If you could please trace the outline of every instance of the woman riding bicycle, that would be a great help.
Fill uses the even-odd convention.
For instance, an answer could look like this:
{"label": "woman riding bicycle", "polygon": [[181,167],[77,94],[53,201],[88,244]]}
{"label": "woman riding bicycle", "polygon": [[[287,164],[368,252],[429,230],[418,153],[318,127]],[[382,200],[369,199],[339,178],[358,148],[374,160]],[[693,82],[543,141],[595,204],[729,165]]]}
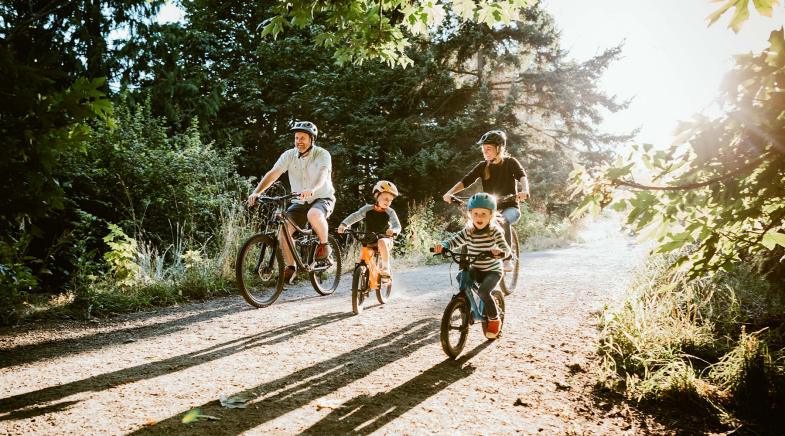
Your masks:
{"label": "woman riding bicycle", "polygon": [[[503,224],[504,236],[507,243],[511,244],[511,226],[520,220],[521,214],[517,201],[525,201],[529,196],[529,186],[526,174],[518,160],[509,156],[506,149],[507,137],[505,132],[501,130],[491,130],[484,134],[477,143],[482,149],[484,160],[480,162],[456,184],[443,195],[444,202],[451,203],[453,194],[461,191],[472,184],[479,178],[482,183],[482,191],[495,195],[500,199],[506,196],[513,196],[515,197],[499,202],[498,207],[504,220]],[[511,272],[513,268],[511,258],[506,258],[503,264],[504,271]],[[516,182],[520,182],[522,190],[518,193]]]}
{"label": "woman riding bicycle", "polygon": [[[511,253],[511,249],[505,240],[501,229],[495,224],[494,215],[497,206],[495,198],[487,193],[482,192],[474,195],[468,200],[469,222],[467,226],[444,241],[435,245],[433,251],[440,254],[445,247],[454,252],[458,247],[466,246],[468,255],[474,255],[489,251],[496,257],[508,257]],[[500,259],[486,258],[475,262],[469,272],[479,285],[478,293],[483,302],[484,314],[488,319],[486,337],[494,338],[498,335],[501,325],[495,300],[491,297],[491,293],[502,278],[502,267]]]}

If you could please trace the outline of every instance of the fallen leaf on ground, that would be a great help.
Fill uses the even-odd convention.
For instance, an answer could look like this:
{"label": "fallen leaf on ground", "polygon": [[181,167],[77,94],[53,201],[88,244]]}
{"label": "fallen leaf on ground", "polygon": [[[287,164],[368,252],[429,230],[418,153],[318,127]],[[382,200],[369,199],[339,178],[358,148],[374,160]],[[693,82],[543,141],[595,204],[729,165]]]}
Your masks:
{"label": "fallen leaf on ground", "polygon": [[226,395],[221,394],[219,397],[220,404],[224,407],[229,408],[246,408],[248,399],[240,396],[227,397]]}

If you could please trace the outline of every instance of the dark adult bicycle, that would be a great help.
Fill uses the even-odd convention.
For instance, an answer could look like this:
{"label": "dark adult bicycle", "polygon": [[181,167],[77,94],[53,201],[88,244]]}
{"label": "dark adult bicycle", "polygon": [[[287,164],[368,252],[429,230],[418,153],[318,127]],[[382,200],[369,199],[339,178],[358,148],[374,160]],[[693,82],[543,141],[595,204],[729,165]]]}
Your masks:
{"label": "dark adult bicycle", "polygon": [[[327,238],[333,253],[325,260],[317,261],[315,255],[319,240],[310,227],[301,228],[285,214],[287,204],[300,194],[292,193],[286,195],[271,197],[262,196],[257,199],[258,204],[274,204],[273,208],[266,218],[266,224],[263,231],[252,236],[246,241],[239,251],[236,264],[236,276],[240,292],[248,303],[256,307],[267,307],[275,302],[284,288],[284,271],[285,265],[279,239],[281,234],[295,260],[298,271],[306,271],[314,289],[321,295],[330,295],[335,291],[340,281],[341,267],[341,255],[340,246],[332,235]],[[295,228],[294,234],[290,235],[286,230],[287,222]]]}
{"label": "dark adult bicycle", "polygon": [[[484,335],[487,324],[487,318],[483,313],[484,305],[477,292],[479,287],[470,271],[471,265],[482,259],[495,257],[490,251],[472,255],[466,253],[465,246],[461,253],[456,253],[446,248],[439,254],[452,259],[459,267],[458,281],[459,292],[454,295],[448,304],[443,314],[440,331],[440,340],[443,350],[450,358],[455,359],[463,350],[468,336],[469,328],[474,323],[481,322]],[[505,309],[504,294],[497,289],[490,292],[498,308],[498,314],[501,324],[498,336],[490,340],[495,340],[501,337],[504,326]]]}
{"label": "dark adult bicycle", "polygon": [[[520,249],[519,238],[513,226],[511,229],[511,237],[510,246],[512,254],[512,259],[513,267],[512,271],[504,272],[499,286],[505,295],[509,295],[516,291],[519,287],[520,261]],[[464,208],[468,199],[454,196],[450,196],[454,202]],[[504,219],[498,210],[495,213],[495,219],[501,227]],[[499,203],[508,201],[514,199],[516,196],[512,194],[498,199]]]}
{"label": "dark adult bicycle", "polygon": [[363,311],[365,300],[370,297],[370,293],[374,290],[379,304],[388,303],[392,293],[393,281],[391,277],[384,277],[379,274],[380,255],[377,245],[378,240],[389,236],[372,232],[357,231],[348,228],[344,231],[358,240],[361,244],[361,249],[354,268],[352,284],[352,309],[354,314],[359,314]]}

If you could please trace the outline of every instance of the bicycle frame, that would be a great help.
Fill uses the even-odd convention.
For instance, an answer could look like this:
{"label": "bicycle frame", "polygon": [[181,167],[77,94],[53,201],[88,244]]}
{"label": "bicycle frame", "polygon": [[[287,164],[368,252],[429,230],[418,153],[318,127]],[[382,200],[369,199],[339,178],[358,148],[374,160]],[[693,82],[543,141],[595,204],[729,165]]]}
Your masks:
{"label": "bicycle frame", "polygon": [[470,323],[473,323],[484,318],[483,312],[484,304],[477,294],[478,286],[470,270],[461,270],[458,275],[459,288],[469,302],[471,315],[470,319]]}
{"label": "bicycle frame", "polygon": [[[355,263],[356,267],[362,265],[366,266],[368,268],[369,276],[369,285],[368,290],[375,290],[380,288],[381,277],[379,273],[379,268],[374,258],[378,251],[378,247],[371,246],[370,244],[361,242],[361,249],[358,258]],[[347,228],[346,233],[356,236],[366,234],[368,232],[358,232]],[[376,235],[377,238],[382,235]]]}
{"label": "bicycle frame", "polygon": [[456,253],[446,249],[441,253],[453,259],[459,265],[458,282],[459,290],[466,298],[469,303],[470,309],[470,324],[483,320],[486,317],[483,315],[484,303],[477,293],[479,286],[470,268],[472,261],[468,260],[470,256],[474,257],[475,262],[483,253],[476,255],[469,255],[465,253]]}
{"label": "bicycle frame", "polygon": [[[272,225],[274,230],[268,233],[275,236],[274,238],[275,244],[274,248],[278,248],[281,234],[283,234],[283,238],[289,251],[292,255],[298,268],[310,273],[326,270],[329,266],[306,265],[298,252],[296,248],[297,245],[292,236],[287,230],[289,225],[304,235],[307,243],[300,246],[312,249],[313,241],[318,242],[313,230],[300,228],[294,221],[285,214],[285,205],[287,200],[296,196],[296,194],[291,194],[281,197],[260,197],[259,201],[276,201],[276,207],[268,224]],[[264,257],[264,251],[261,252],[258,267],[261,263]],[[310,256],[310,252],[307,253],[306,258]]]}

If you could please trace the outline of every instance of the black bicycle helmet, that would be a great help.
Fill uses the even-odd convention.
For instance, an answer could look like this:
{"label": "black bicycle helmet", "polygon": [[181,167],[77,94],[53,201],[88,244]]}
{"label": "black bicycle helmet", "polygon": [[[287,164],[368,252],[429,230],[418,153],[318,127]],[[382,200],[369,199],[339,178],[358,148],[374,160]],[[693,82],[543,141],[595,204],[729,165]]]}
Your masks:
{"label": "black bicycle helmet", "polygon": [[318,133],[318,128],[314,123],[307,121],[296,121],[293,125],[290,131],[296,132],[298,131],[308,133],[311,137],[314,143],[317,139]]}
{"label": "black bicycle helmet", "polygon": [[501,130],[492,130],[485,133],[477,142],[478,145],[489,144],[506,147],[507,137],[505,132]]}

